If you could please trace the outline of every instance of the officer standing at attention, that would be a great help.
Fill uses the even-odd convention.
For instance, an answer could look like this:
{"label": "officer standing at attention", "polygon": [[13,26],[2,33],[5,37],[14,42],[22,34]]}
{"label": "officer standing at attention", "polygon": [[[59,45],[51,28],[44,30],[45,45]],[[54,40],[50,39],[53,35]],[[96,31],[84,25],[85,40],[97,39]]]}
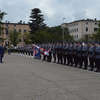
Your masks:
{"label": "officer standing at attention", "polygon": [[77,52],[77,66],[78,64],[80,69],[82,66],[82,47],[81,43],[78,43]]}
{"label": "officer standing at attention", "polygon": [[74,43],[73,48],[73,61],[75,65],[73,66],[76,67],[77,67],[77,63],[78,65],[77,61],[78,63],[77,52],[77,47],[78,47],[77,43]]}
{"label": "officer standing at attention", "polygon": [[63,57],[64,65],[66,65],[67,55],[67,43],[65,43],[63,47]]}
{"label": "officer standing at attention", "polygon": [[96,44],[95,53],[95,68],[97,68],[93,71],[100,72],[100,44],[98,44],[100,43]]}
{"label": "officer standing at attention", "polygon": [[69,62],[70,66],[73,66],[73,43],[70,43],[68,50],[69,48]]}
{"label": "officer standing at attention", "polygon": [[53,43],[52,50],[54,61],[55,64],[56,62],[56,45],[54,44]]}
{"label": "officer standing at attention", "polygon": [[60,49],[59,47],[60,51],[59,50],[60,55],[59,53],[60,59],[60,64],[63,64],[63,43],[60,43]]}
{"label": "officer standing at attention", "polygon": [[95,45],[92,43],[90,43],[89,46],[89,51],[88,49],[89,55],[88,53],[89,61],[89,66],[88,70],[92,70],[91,71],[94,69],[95,63],[95,57],[94,59],[95,55]]}
{"label": "officer standing at attention", "polygon": [[1,42],[0,44],[0,63],[2,63],[2,60],[4,56],[4,48]]}
{"label": "officer standing at attention", "polygon": [[84,67],[82,68],[87,69],[88,65],[88,47],[86,43],[83,43],[82,46],[82,61],[81,65],[82,67],[84,63]]}
{"label": "officer standing at attention", "polygon": [[57,58],[57,62],[59,65],[60,61],[60,47],[58,42],[56,48]]}

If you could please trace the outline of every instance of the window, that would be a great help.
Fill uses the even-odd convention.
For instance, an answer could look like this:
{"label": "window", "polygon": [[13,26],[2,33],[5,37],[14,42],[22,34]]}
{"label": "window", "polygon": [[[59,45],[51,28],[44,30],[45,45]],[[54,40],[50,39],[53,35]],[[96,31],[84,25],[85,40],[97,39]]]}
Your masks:
{"label": "window", "polygon": [[94,24],[97,25],[97,23]]}
{"label": "window", "polygon": [[6,35],[8,35],[8,28],[6,28]]}
{"label": "window", "polygon": [[77,31],[78,33],[78,29],[77,27]]}
{"label": "window", "polygon": [[15,28],[14,31],[15,32],[17,32]]}
{"label": "window", "polygon": [[86,22],[86,25],[88,25],[88,22]]}
{"label": "window", "polygon": [[6,27],[8,27],[8,24],[6,24]]}
{"label": "window", "polygon": [[24,33],[27,32],[26,28],[25,30],[24,28]]}
{"label": "window", "polygon": [[20,32],[23,30],[19,29],[19,33]]}
{"label": "window", "polygon": [[14,24],[14,27],[16,27],[16,24]]}
{"label": "window", "polygon": [[77,37],[78,39],[78,35],[77,33]]}
{"label": "window", "polygon": [[97,32],[98,28],[94,28],[94,32]]}
{"label": "window", "polygon": [[86,32],[88,32],[88,27],[86,27]]}

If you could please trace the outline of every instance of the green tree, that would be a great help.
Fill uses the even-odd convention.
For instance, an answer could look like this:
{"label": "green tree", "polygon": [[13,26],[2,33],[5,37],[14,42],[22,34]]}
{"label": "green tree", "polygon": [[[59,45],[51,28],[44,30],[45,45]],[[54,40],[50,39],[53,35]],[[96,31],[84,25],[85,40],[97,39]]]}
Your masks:
{"label": "green tree", "polygon": [[35,8],[33,9],[32,9],[31,13],[30,20],[29,24],[31,31],[30,31],[32,43],[33,42],[35,41],[35,32],[42,29],[47,25],[45,24],[44,23],[44,17],[40,9],[39,8]]}
{"label": "green tree", "polygon": [[9,35],[9,39],[11,44],[15,46],[20,42],[20,38],[19,37],[21,33],[19,33],[15,31],[11,31]]}
{"label": "green tree", "polygon": [[0,35],[2,35],[2,31],[3,29],[2,25],[2,21],[4,17],[5,14],[6,16],[6,13],[1,11],[0,9]]}
{"label": "green tree", "polygon": [[51,39],[53,42],[59,41],[63,41],[63,31],[64,33],[64,41],[69,41],[73,40],[73,36],[70,35],[68,29],[69,28],[64,28],[64,30],[60,27],[62,26],[58,26],[54,27],[48,28],[48,32],[50,33]]}
{"label": "green tree", "polygon": [[31,37],[30,33],[26,32],[23,34],[23,37],[25,44],[31,44],[32,43],[31,38]]}

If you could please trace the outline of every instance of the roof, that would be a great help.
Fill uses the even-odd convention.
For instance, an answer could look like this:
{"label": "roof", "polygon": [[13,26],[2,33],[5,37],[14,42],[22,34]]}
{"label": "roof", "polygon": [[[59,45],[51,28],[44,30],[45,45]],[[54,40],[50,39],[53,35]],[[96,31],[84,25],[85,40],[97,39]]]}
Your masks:
{"label": "roof", "polygon": [[100,20],[96,20],[95,18],[95,20],[91,19],[85,19],[87,20],[83,19],[81,20],[77,20],[72,22],[66,23],[63,24],[70,24],[80,22],[87,22],[85,21],[92,22],[99,22]]}
{"label": "roof", "polygon": [[4,22],[1,24],[7,24],[18,25],[28,25],[30,24],[24,23],[8,23]]}

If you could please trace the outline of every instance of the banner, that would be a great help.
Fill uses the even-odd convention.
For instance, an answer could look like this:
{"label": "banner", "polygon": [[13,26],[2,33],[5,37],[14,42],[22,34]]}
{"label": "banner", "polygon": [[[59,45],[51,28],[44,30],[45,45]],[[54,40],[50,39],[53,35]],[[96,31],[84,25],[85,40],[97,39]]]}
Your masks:
{"label": "banner", "polygon": [[42,48],[41,48],[38,46],[34,44],[33,45],[34,50],[33,48],[34,54],[35,59],[36,58],[40,58],[41,54],[44,55],[49,56],[49,50],[47,51],[46,49]]}
{"label": "banner", "polygon": [[33,46],[33,52],[34,58],[39,59],[41,58],[40,48],[38,46],[34,45]]}

